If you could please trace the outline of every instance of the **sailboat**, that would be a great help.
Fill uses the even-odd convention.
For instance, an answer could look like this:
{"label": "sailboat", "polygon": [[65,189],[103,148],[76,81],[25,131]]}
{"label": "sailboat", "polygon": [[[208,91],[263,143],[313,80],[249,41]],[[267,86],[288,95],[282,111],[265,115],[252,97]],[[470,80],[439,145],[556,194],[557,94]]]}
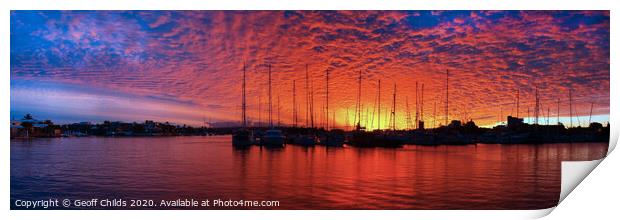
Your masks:
{"label": "sailboat", "polygon": [[306,70],[305,74],[306,96],[305,95],[306,101],[306,129],[304,129],[305,132],[296,135],[293,139],[293,143],[298,145],[305,146],[313,146],[317,143],[316,136],[314,133],[314,128],[313,123],[310,123],[311,114],[313,114],[312,105],[313,99],[311,95],[311,89],[309,85],[308,64],[306,64],[305,69]]}
{"label": "sailboat", "polygon": [[268,66],[269,70],[269,113],[270,129],[266,131],[261,140],[262,144],[263,145],[267,147],[283,147],[285,138],[281,130],[273,128],[272,111],[272,95],[271,90],[272,92],[271,85],[271,65]]}
{"label": "sailboat", "polygon": [[251,132],[247,129],[246,104],[246,72],[245,63],[244,61],[243,74],[242,97],[242,127],[233,134],[232,139],[232,143],[234,147],[247,147],[251,146],[253,142],[251,136]]}
{"label": "sailboat", "polygon": [[[374,147],[374,132],[367,132],[364,127],[362,127],[360,122],[361,120],[361,86],[362,76],[360,72],[358,83],[358,93],[356,105],[355,120],[355,129],[353,130],[348,138],[348,143],[354,146],[359,147]],[[379,101],[379,109],[380,107],[380,86],[381,82],[379,79],[378,84],[378,90],[377,101]],[[380,118],[378,122],[380,124]],[[380,110],[379,113],[380,116]]]}
{"label": "sailboat", "polygon": [[405,139],[405,138],[397,132],[396,127],[396,84],[394,84],[394,90],[393,95],[392,106],[390,116],[390,126],[389,124],[390,129],[383,132],[379,135],[377,135],[375,141],[377,146],[384,147],[401,147]]}
{"label": "sailboat", "polygon": [[344,130],[338,129],[329,129],[329,123],[330,125],[329,118],[329,70],[326,70],[326,118],[325,116],[326,122],[326,127],[325,132],[319,134],[319,144],[329,147],[340,147],[344,145],[345,139],[344,134]]}

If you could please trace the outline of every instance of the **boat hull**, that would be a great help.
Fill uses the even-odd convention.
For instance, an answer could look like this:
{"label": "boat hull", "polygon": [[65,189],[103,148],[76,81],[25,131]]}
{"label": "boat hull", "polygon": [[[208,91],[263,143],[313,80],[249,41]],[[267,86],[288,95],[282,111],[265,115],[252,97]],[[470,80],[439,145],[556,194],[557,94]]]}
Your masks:
{"label": "boat hull", "polygon": [[253,143],[253,142],[248,132],[240,132],[238,133],[233,135],[232,138],[232,145],[236,147],[248,147],[252,145]]}
{"label": "boat hull", "polygon": [[263,137],[262,141],[262,145],[268,147],[283,147],[284,145],[284,138],[282,137]]}
{"label": "boat hull", "polygon": [[301,135],[293,139],[293,143],[298,145],[305,146],[312,146],[316,145],[316,139],[314,136],[306,135]]}

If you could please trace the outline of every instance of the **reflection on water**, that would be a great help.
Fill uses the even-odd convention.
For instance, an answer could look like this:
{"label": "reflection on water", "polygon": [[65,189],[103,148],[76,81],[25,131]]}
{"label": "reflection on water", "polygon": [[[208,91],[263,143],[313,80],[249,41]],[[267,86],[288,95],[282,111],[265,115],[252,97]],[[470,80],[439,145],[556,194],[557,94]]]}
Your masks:
{"label": "reflection on water", "polygon": [[557,205],[560,189],[560,162],[566,160],[590,160],[603,158],[607,151],[607,143],[523,145],[497,145],[443,146],[433,147],[409,146],[399,149],[367,148],[362,149],[351,147],[337,148],[289,146],[278,150],[253,147],[246,149],[231,148],[230,136],[211,137],[113,138],[92,137],[21,140],[11,140],[11,200],[61,198],[84,199],[99,197],[131,199],[145,199],[210,198],[256,200],[280,200],[280,209],[539,209]]}

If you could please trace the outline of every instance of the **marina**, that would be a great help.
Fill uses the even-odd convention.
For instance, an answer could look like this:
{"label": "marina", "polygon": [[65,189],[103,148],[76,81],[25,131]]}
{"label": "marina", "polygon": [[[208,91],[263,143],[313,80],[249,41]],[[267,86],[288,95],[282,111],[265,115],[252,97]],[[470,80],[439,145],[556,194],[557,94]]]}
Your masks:
{"label": "marina", "polygon": [[[54,208],[63,209],[252,209],[319,210],[544,209],[557,206],[561,187],[562,161],[600,160],[607,155],[611,129],[610,62],[610,12],[605,10],[504,10],[494,11],[466,10],[184,10],[172,11],[142,10],[15,10],[10,13],[11,38],[10,59],[10,209],[34,208],[31,201],[74,201]],[[121,204],[126,200],[144,201],[146,206],[90,206],[95,200]],[[216,206],[192,206],[197,201],[218,201]]]}
{"label": "marina", "polygon": [[[415,121],[411,121],[408,99],[406,99],[406,129],[397,129],[397,85],[394,83],[387,129],[381,129],[381,83],[379,79],[376,93],[377,129],[367,129],[368,120],[362,126],[362,71],[359,71],[357,96],[354,121],[354,129],[347,131],[337,127],[335,113],[330,122],[329,99],[329,69],[325,70],[325,102],[323,126],[314,127],[314,90],[309,89],[308,67],[306,63],[306,101],[306,126],[298,127],[297,106],[293,101],[293,121],[288,127],[281,124],[279,98],[278,99],[278,121],[276,129],[272,119],[272,66],[268,63],[269,119],[269,130],[258,128],[248,132],[247,120],[246,93],[246,70],[245,62],[243,66],[241,127],[233,136],[233,145],[238,147],[241,142],[245,147],[251,144],[270,147],[282,147],[288,143],[308,146],[321,145],[331,147],[341,147],[346,143],[352,146],[361,147],[401,147],[406,144],[411,144],[427,146],[448,145],[460,145],[482,143],[516,144],[564,143],[581,142],[607,142],[609,138],[609,122],[605,128],[601,123],[591,122],[593,102],[590,107],[590,118],[588,127],[572,127],[572,91],[569,89],[569,100],[571,123],[571,127],[567,128],[559,122],[560,108],[559,99],[557,106],[558,122],[554,125],[549,124],[550,110],[547,111],[547,125],[540,124],[539,112],[544,118],[544,113],[541,109],[538,87],[535,91],[535,120],[533,124],[524,123],[524,118],[518,118],[520,102],[520,91],[517,90],[515,103],[517,111],[517,117],[507,115],[506,124],[501,124],[491,128],[479,128],[471,118],[466,123],[459,120],[449,120],[449,69],[445,73],[445,124],[430,128],[425,128],[424,115],[424,83],[419,87],[417,81],[415,87]],[[295,80],[293,81],[293,99],[296,100]],[[433,117],[433,127],[437,116],[434,110]],[[375,123],[373,117],[370,123]],[[240,136],[244,141],[239,142]],[[368,119],[368,110],[365,117]]]}

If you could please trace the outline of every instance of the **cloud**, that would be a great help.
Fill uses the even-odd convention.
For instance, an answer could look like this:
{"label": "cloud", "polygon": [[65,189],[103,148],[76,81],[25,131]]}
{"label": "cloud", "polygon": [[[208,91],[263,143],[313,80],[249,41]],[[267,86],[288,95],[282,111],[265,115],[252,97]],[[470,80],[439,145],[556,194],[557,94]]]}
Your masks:
{"label": "cloud", "polygon": [[[415,100],[415,82],[425,83],[425,119],[432,122],[434,102],[440,107],[444,102],[446,69],[450,69],[450,117],[458,119],[472,118],[482,124],[494,124],[500,113],[516,115],[514,101],[518,89],[521,94],[522,105],[520,115],[525,115],[528,107],[533,109],[536,86],[542,95],[544,108],[557,105],[557,98],[561,99],[561,115],[568,115],[568,89],[574,93],[574,110],[580,115],[589,114],[590,101],[595,101],[594,114],[602,115],[609,114],[609,80],[610,76],[609,11],[212,11],[16,11],[11,13],[11,80],[33,80],[98,88],[101,96],[114,90],[139,97],[161,97],[195,104],[195,111],[200,112],[212,105],[229,111],[213,109],[209,116],[223,120],[233,119],[239,115],[242,71],[244,60],[247,64],[249,116],[258,118],[258,96],[261,96],[261,110],[267,109],[267,63],[272,65],[274,94],[281,97],[283,119],[292,120],[292,81],[297,80],[297,104],[305,110],[305,64],[309,64],[316,100],[316,107],[323,105],[325,92],[324,71],[330,69],[330,110],[335,109],[340,124],[344,124],[347,107],[353,113],[357,95],[357,73],[363,71],[362,101],[366,107],[375,105],[377,80],[382,80],[382,105],[388,107],[393,83],[397,85],[397,116],[404,126],[405,99]],[[193,113],[195,121],[203,120]]]}
{"label": "cloud", "polygon": [[[94,121],[112,120],[135,121],[153,120],[173,122],[177,123],[196,124],[195,118],[205,117],[204,112],[196,111],[196,106],[190,102],[181,102],[177,100],[158,97],[138,96],[121,92],[109,91],[77,85],[61,84],[50,82],[38,82],[15,80],[11,82],[11,111],[12,117],[20,117],[24,114],[30,113],[40,118],[50,118],[57,122]],[[202,111],[211,111],[218,108],[209,106]]]}

